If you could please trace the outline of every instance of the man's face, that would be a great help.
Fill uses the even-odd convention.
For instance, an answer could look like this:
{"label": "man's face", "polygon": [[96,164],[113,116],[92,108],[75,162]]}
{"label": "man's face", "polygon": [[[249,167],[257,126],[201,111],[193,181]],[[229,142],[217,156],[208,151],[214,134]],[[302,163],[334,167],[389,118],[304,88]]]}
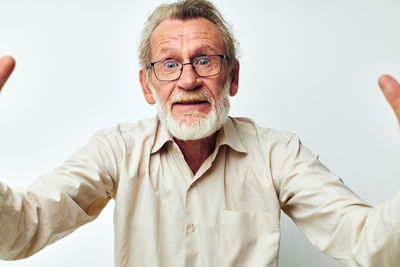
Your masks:
{"label": "man's face", "polygon": [[[146,100],[151,104],[157,103],[159,107],[159,117],[164,121],[172,134],[179,139],[200,139],[212,134],[221,127],[227,116],[229,105],[228,94],[235,95],[237,88],[237,83],[232,84],[232,76],[227,74],[227,63],[223,61],[221,73],[211,77],[201,77],[197,76],[191,65],[185,65],[179,79],[174,81],[159,81],[155,76],[153,71],[146,76],[145,70],[141,70],[140,77]],[[216,25],[204,18],[198,18],[185,21],[177,20],[167,20],[161,23],[154,31],[151,37],[150,61],[173,59],[183,62],[191,62],[194,58],[205,55],[224,54],[224,45],[219,30]],[[192,131],[192,134],[180,134],[174,135],[174,128],[178,128],[186,132]],[[211,128],[200,134],[206,127]]]}

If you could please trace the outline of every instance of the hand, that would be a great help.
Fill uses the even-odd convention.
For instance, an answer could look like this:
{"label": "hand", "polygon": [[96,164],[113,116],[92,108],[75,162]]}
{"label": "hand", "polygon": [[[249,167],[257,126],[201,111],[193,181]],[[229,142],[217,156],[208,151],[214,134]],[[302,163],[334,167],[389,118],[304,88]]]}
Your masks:
{"label": "hand", "polygon": [[388,75],[382,75],[379,79],[378,83],[388,102],[392,107],[396,115],[399,125],[400,127],[400,84],[392,77]]}
{"label": "hand", "polygon": [[0,58],[0,91],[7,80],[11,74],[15,66],[15,60],[10,56],[4,56]]}

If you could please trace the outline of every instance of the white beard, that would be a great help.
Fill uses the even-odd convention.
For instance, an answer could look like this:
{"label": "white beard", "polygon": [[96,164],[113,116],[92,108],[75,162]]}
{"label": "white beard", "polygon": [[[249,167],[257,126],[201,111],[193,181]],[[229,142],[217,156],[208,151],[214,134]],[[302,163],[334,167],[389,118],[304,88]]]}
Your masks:
{"label": "white beard", "polygon": [[[227,120],[230,107],[229,97],[228,92],[229,94],[230,83],[228,79],[223,88],[218,103],[216,106],[214,99],[205,92],[195,90],[191,91],[186,91],[185,93],[177,95],[171,95],[166,106],[162,106],[162,105],[152,84],[149,82],[149,86],[156,103],[157,113],[160,120],[167,128],[170,133],[176,138],[185,141],[202,139],[210,136],[220,129]],[[202,114],[204,113],[194,111],[187,114],[183,114],[183,118],[179,119],[175,119],[172,115],[172,104],[176,99],[183,98],[206,98],[211,105],[211,111],[207,114]]]}

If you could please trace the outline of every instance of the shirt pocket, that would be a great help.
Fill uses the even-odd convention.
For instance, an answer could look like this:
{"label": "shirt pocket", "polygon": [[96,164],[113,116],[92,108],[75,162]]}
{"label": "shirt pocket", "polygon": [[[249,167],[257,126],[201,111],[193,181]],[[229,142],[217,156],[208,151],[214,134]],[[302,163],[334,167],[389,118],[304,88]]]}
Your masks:
{"label": "shirt pocket", "polygon": [[249,266],[253,267],[262,266],[277,266],[280,234],[279,221],[279,214],[263,212],[238,212],[226,210],[221,213],[220,222],[217,231],[217,266]]}

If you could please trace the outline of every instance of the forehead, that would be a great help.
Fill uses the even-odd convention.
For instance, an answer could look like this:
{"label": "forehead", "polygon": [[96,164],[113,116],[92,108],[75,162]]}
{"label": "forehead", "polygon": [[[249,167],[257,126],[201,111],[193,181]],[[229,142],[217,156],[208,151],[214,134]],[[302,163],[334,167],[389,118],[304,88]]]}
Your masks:
{"label": "forehead", "polygon": [[171,51],[186,51],[190,53],[199,52],[195,50],[205,50],[217,53],[222,53],[223,43],[220,31],[216,25],[210,21],[204,18],[194,18],[196,19],[184,20],[173,20],[169,19],[164,21],[157,26],[153,32],[150,39],[150,51],[151,55],[157,55]]}

